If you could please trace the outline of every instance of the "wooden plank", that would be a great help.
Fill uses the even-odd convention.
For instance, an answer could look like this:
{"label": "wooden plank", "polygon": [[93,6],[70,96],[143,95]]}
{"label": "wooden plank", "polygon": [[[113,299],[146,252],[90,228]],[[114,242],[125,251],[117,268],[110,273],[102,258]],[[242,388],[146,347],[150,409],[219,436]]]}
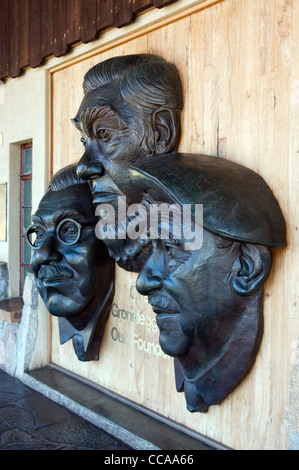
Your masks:
{"label": "wooden plank", "polygon": [[54,39],[54,22],[53,1],[51,0],[48,1],[43,3],[41,13],[41,20],[42,24],[41,33],[42,37],[41,52],[43,58],[53,55]]}
{"label": "wooden plank", "polygon": [[0,80],[9,75],[9,62],[10,52],[9,29],[9,0],[3,0],[1,3],[0,27],[0,58],[1,56],[0,63]]}
{"label": "wooden plank", "polygon": [[30,0],[29,5],[30,25],[29,40],[30,46],[30,50],[29,65],[33,68],[38,67],[42,62],[42,52],[41,48],[42,42],[42,36],[41,31],[42,25],[41,18],[42,4],[42,0]]}
{"label": "wooden plank", "polygon": [[133,0],[133,3],[132,8],[134,13],[139,13],[144,10],[153,6],[153,4],[152,0]]}
{"label": "wooden plank", "polygon": [[133,0],[126,0],[128,1],[124,2],[121,0],[115,0],[115,10],[114,25],[119,28],[129,24],[134,21],[135,17],[135,13],[133,12],[133,8],[132,6]]}
{"label": "wooden plank", "polygon": [[175,3],[178,0],[153,0],[153,5],[158,8],[162,8],[168,5]]}
{"label": "wooden plank", "polygon": [[67,42],[67,24],[68,14],[67,16],[68,3],[64,0],[53,0],[53,11],[54,25],[54,29],[53,36],[54,34],[53,49],[53,54],[55,57],[59,57],[65,54],[69,49]]}
{"label": "wooden plank", "polygon": [[273,72],[275,67],[275,43],[276,21],[276,11],[272,7],[272,0],[266,0],[261,4],[259,33],[260,39],[260,72],[262,75],[266,73]]}
{"label": "wooden plank", "polygon": [[204,131],[204,92],[205,82],[203,76],[203,72],[205,64],[205,49],[207,46],[205,40],[205,15],[192,15],[190,21],[190,41],[192,45],[192,52],[190,55],[190,61],[189,66],[192,71],[190,75],[189,88],[188,90],[190,103],[190,111],[187,123],[190,135],[189,150],[195,153],[204,151],[205,136]]}
{"label": "wooden plank", "polygon": [[115,9],[114,0],[97,0],[97,33],[98,33],[103,30],[114,25],[114,11]]}
{"label": "wooden plank", "polygon": [[9,71],[9,75],[13,78],[17,77],[21,73],[21,68],[19,62],[19,29],[18,25],[19,21],[19,4],[18,0],[10,0],[9,16],[10,26],[10,32],[9,36],[10,42],[10,58]]}
{"label": "wooden plank", "polygon": [[80,41],[80,35],[81,27],[80,29],[81,0],[66,0],[68,5],[67,6],[67,44],[70,45]]}
{"label": "wooden plank", "polygon": [[18,0],[18,26],[19,32],[18,37],[19,35],[19,64],[20,68],[28,67],[29,63],[29,0]]}
{"label": "wooden plank", "polygon": [[90,0],[87,2],[81,1],[81,11],[80,15],[81,27],[81,34],[80,38],[83,43],[87,43],[95,39],[97,32],[97,20],[96,22],[97,14],[97,0]]}

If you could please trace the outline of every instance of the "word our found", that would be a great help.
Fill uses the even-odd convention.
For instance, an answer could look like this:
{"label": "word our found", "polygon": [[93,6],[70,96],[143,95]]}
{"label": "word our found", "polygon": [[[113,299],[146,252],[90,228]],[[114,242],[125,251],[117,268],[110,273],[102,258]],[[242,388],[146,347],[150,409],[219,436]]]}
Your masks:
{"label": "word our found", "polygon": [[[130,342],[141,352],[142,351],[149,354],[167,359],[171,359],[162,350],[159,344],[144,339],[137,334],[134,334],[132,338],[128,337],[128,334],[120,332],[120,327],[113,326],[111,330],[110,334],[113,341],[123,344]],[[147,331],[151,332],[156,333],[158,330],[155,318],[152,318],[140,313],[138,309],[134,312],[121,308],[114,302],[112,309],[112,316],[135,324],[140,325],[145,327]]]}

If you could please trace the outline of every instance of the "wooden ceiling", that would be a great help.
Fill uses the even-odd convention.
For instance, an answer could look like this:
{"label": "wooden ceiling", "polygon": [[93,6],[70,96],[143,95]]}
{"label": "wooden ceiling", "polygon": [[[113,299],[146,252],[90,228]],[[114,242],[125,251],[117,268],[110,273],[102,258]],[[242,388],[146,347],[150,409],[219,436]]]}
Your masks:
{"label": "wooden ceiling", "polygon": [[178,0],[0,0],[0,80],[10,77],[14,78],[19,76],[27,66],[34,68],[40,66],[46,58],[52,56],[59,57],[68,53],[71,46],[77,43],[87,43],[97,39],[104,30],[114,26],[120,28],[134,21],[137,14],[152,7],[162,8]]}

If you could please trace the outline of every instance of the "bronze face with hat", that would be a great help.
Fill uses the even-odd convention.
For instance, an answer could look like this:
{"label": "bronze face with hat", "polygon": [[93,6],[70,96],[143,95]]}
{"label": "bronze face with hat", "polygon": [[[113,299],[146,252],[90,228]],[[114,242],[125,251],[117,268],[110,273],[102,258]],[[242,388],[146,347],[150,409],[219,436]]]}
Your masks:
{"label": "bronze face with hat", "polygon": [[159,238],[151,241],[152,246],[149,255],[138,276],[137,289],[141,294],[146,295],[157,317],[160,334],[160,344],[165,353],[175,358],[176,386],[179,392],[184,392],[189,412],[207,412],[209,406],[221,403],[240,383],[249,372],[259,349],[263,331],[263,286],[270,271],[272,259],[271,248],[286,246],[286,231],[285,222],[278,203],[269,187],[261,177],[249,169],[230,161],[207,155],[172,154],[163,156],[163,160],[154,157],[137,162],[131,166],[130,173],[132,183],[142,190],[145,198],[151,202],[177,204],[182,208],[198,204],[203,206],[203,225],[202,244],[201,249],[189,250],[185,248],[183,238],[174,240]]}

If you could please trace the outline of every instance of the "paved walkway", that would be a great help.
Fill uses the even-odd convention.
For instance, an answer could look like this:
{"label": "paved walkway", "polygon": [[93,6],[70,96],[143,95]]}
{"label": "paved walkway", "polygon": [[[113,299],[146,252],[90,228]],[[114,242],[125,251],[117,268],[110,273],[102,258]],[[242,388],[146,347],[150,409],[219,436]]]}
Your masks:
{"label": "paved walkway", "polygon": [[25,385],[19,380],[9,375],[0,368],[0,450],[130,450],[130,447],[68,410]]}

